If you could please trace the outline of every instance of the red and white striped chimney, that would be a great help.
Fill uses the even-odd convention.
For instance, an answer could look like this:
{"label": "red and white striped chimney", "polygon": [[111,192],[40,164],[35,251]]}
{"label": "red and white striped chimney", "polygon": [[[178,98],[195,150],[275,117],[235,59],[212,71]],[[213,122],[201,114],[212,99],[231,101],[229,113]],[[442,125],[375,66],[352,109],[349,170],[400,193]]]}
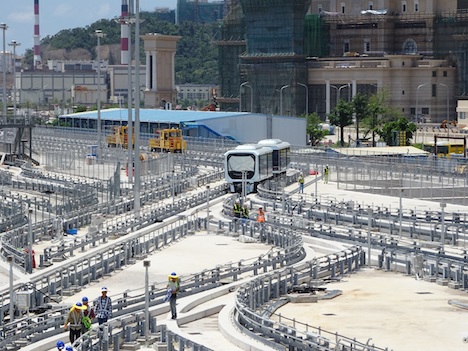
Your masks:
{"label": "red and white striped chimney", "polygon": [[41,64],[40,42],[40,36],[39,15],[39,0],[34,0],[34,15],[35,19],[34,30],[34,68],[39,68]]}
{"label": "red and white striped chimney", "polygon": [[127,0],[122,0],[121,11],[121,65],[125,65],[129,64],[129,53],[128,49],[129,35],[129,26],[125,20],[123,19],[128,19],[129,14],[128,9],[128,4]]}

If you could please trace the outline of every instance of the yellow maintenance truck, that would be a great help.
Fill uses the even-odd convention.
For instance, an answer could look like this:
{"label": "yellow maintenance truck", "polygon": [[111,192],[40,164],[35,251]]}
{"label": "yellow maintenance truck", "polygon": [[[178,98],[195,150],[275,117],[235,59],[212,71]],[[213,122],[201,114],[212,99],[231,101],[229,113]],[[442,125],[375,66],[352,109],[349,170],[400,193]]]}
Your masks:
{"label": "yellow maintenance truck", "polygon": [[166,129],[156,130],[155,137],[149,140],[149,146],[151,151],[155,151],[160,152],[160,151],[167,152],[171,152],[180,153],[186,150],[186,142],[183,138],[181,130],[173,128],[171,129]]}
{"label": "yellow maintenance truck", "polygon": [[[128,135],[127,131],[128,127],[126,126],[117,126],[113,127],[113,131],[114,132],[106,137],[106,142],[109,148],[110,147],[115,147],[128,148]],[[132,133],[132,145],[134,145],[134,133]]]}

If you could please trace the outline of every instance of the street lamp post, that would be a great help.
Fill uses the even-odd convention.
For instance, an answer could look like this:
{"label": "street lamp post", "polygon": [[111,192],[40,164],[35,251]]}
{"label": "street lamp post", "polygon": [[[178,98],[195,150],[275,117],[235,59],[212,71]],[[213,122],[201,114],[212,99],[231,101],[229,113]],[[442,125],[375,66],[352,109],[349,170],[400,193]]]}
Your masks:
{"label": "street lamp post", "polygon": [[14,292],[13,281],[14,283],[13,270],[14,258],[12,255],[8,255],[7,258],[7,263],[8,261],[10,266],[9,275],[9,283],[10,303],[9,308],[10,322],[14,321]]}
{"label": "street lamp post", "polygon": [[141,173],[140,150],[140,93],[140,42],[140,9],[139,0],[135,0],[135,78],[134,82],[135,90],[135,121],[134,138],[135,142],[134,146],[135,152],[134,158],[135,162],[134,189],[134,209],[138,217],[140,216],[141,200],[140,201],[141,181],[140,177]]}
{"label": "street lamp post", "polygon": [[281,87],[280,92],[280,114],[282,117],[283,113],[283,90],[286,88],[290,87],[290,85],[285,85]]}
{"label": "street lamp post", "polygon": [[148,346],[149,332],[149,326],[150,322],[149,319],[149,275],[148,270],[151,264],[151,260],[145,260],[144,259],[143,264],[145,268],[145,342],[146,346]]}
{"label": "street lamp post", "polygon": [[[132,48],[132,44],[131,35],[129,35],[128,42],[128,48],[129,58],[127,66],[127,107],[128,111],[127,132],[128,140],[127,138],[128,164],[128,169],[132,168],[132,171],[127,173],[129,183],[132,183],[133,179],[133,139],[133,127],[132,94]],[[128,27],[129,33],[131,33],[131,25],[135,23],[135,18],[130,16],[134,10],[130,7],[129,10],[129,16],[125,17],[120,17],[116,19],[116,22],[120,24],[126,24]]]}
{"label": "street lamp post", "polygon": [[308,108],[309,100],[308,102],[309,97],[308,90],[308,86],[306,84],[300,83],[298,82],[297,84],[304,87],[306,91],[306,96],[305,111],[306,117],[308,114]]}
{"label": "street lamp post", "polygon": [[[447,124],[450,124],[449,109],[449,89],[447,85],[442,83],[437,83],[437,85],[440,85],[446,88],[446,112]],[[447,132],[449,129],[450,128],[447,128]]]}
{"label": "street lamp post", "polygon": [[424,83],[419,85],[418,85],[416,93],[416,108],[415,113],[416,121],[418,121],[418,116],[419,100],[419,89],[431,83]]}
{"label": "street lamp post", "polygon": [[241,82],[239,89],[239,112],[242,112],[242,87],[246,86],[246,87],[250,88],[251,92],[250,101],[250,112],[254,111],[253,110],[253,90],[252,86],[248,85],[249,82],[247,81],[242,83]]}
{"label": "street lamp post", "polygon": [[33,272],[33,241],[32,224],[32,220],[31,216],[33,211],[31,207],[28,210],[28,272],[31,273]]}
{"label": "street lamp post", "polygon": [[16,104],[17,96],[16,77],[16,47],[21,45],[20,43],[15,40],[12,40],[8,45],[13,47],[13,85],[14,89],[13,106],[13,115],[16,116]]}
{"label": "street lamp post", "polygon": [[209,202],[210,198],[210,185],[206,185],[207,197],[207,231],[208,235],[210,231],[209,227],[210,223],[210,208],[209,210],[210,204]]}
{"label": "street lamp post", "polygon": [[[4,124],[6,124],[7,118],[7,108],[6,103],[7,105],[6,96],[6,46],[5,48],[6,42],[5,35],[8,28],[7,24],[3,23],[0,23],[0,27],[3,31],[3,44],[2,65],[3,87],[2,105],[3,103],[3,118]],[[4,136],[6,136],[6,133],[4,133]]]}
{"label": "street lamp post", "polygon": [[106,35],[100,30],[95,30],[95,34],[97,38],[97,65],[98,63],[97,72],[98,86],[97,109],[97,156],[98,162],[100,162],[102,153],[101,152],[101,71],[100,48],[100,40]]}
{"label": "street lamp post", "polygon": [[440,202],[441,212],[441,250],[442,248],[441,253],[444,253],[445,239],[445,211],[446,203],[442,202],[441,204]]}

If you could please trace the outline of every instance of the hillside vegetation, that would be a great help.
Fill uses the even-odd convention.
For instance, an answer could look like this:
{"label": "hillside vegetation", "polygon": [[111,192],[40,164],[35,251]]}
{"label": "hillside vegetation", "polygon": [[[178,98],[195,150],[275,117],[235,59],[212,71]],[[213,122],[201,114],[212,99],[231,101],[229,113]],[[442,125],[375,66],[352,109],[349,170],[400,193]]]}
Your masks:
{"label": "hillside vegetation", "polygon": [[[186,22],[176,26],[170,22],[158,18],[158,13],[143,12],[140,16],[142,20],[140,27],[140,34],[157,33],[168,35],[177,35],[182,36],[177,46],[176,61],[176,83],[214,84],[218,84],[218,53],[215,42],[218,28],[218,23],[202,24],[190,22]],[[101,39],[101,59],[108,60],[110,64],[120,64],[120,25],[113,20],[107,20],[103,19],[83,28],[65,29],[52,36],[44,37],[41,41],[41,53],[43,60],[52,59],[86,60],[96,58],[97,39],[94,35],[96,29],[101,29],[106,36]],[[26,52],[26,64],[31,65],[33,57],[32,49]],[[145,58],[142,40],[140,46],[140,62],[145,65]],[[134,26],[132,26],[132,38],[134,38]]]}

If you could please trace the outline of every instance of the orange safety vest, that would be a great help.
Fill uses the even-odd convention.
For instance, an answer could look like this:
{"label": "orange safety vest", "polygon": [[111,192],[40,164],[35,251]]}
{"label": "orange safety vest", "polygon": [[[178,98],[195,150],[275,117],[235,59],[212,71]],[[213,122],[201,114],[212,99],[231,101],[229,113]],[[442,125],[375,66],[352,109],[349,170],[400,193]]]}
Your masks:
{"label": "orange safety vest", "polygon": [[257,214],[257,221],[262,223],[265,222],[265,212],[263,210],[259,210]]}

